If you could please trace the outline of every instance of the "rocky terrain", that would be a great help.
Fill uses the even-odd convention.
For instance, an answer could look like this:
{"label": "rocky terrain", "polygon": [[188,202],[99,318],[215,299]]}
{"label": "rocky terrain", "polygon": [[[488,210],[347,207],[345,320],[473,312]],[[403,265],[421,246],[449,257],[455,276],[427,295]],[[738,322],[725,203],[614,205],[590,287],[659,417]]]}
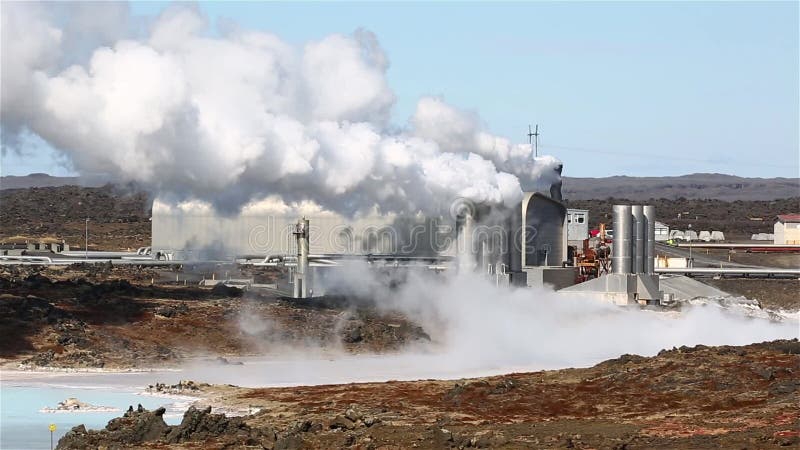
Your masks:
{"label": "rocky terrain", "polygon": [[336,351],[363,352],[384,352],[399,348],[409,342],[430,340],[425,332],[399,315],[387,314],[341,302],[330,302],[314,305],[289,301],[272,294],[246,292],[220,284],[212,288],[189,286],[150,285],[155,275],[152,271],[127,268],[107,268],[105,273],[95,267],[74,266],[66,269],[5,269],[0,275],[0,334],[10,338],[0,340],[0,361],[12,366],[21,364],[25,368],[128,368],[161,366],[180,363],[183,359],[206,355],[225,356],[262,355],[297,346],[309,346]]}
{"label": "rocky terrain", "polygon": [[628,204],[639,202],[655,205],[659,221],[666,223],[672,229],[688,230],[716,230],[723,231],[727,239],[749,240],[753,233],[772,233],[776,215],[800,211],[800,191],[796,196],[772,200],[746,200],[725,201],[714,199],[690,199],[686,198],[668,199],[657,197],[636,200],[631,196],[601,197],[591,200],[583,200],[565,195],[567,207],[590,210],[589,219],[590,228],[597,228],[599,223],[603,222],[610,226],[612,222],[612,205],[617,204]]}
{"label": "rocky terrain", "polygon": [[563,183],[563,191],[566,198],[577,200],[583,200],[613,198],[624,198],[636,201],[652,199],[710,199],[728,202],[743,201],[773,200],[800,196],[800,178],[749,178],[723,174],[709,173],[696,173],[682,176],[648,177],[615,176],[600,178],[585,178],[565,177]]}
{"label": "rocky terrain", "polygon": [[144,448],[254,448],[277,449],[330,448],[392,449],[411,448],[606,448],[613,449],[796,448],[800,443],[800,343],[796,339],[733,347],[684,347],[661,351],[656,357],[624,355],[589,368],[534,372],[466,380],[374,383],[261,389],[185,384],[180,387],[205,392],[206,397],[219,406],[247,405],[259,411],[243,417],[229,418],[210,409],[189,408],[179,426],[168,426],[163,422],[163,410],[130,409],[123,417],[112,420],[104,430],[88,431],[80,425],[60,439],[58,449],[139,447]]}
{"label": "rocky terrain", "polygon": [[23,242],[27,240],[53,239],[64,240],[74,249],[84,249],[86,218],[89,218],[89,250],[115,250],[134,249],[151,245],[150,203],[149,194],[116,186],[108,185],[102,187],[86,187],[70,186],[17,189],[5,189],[0,192],[0,202],[2,209],[0,216],[0,242]]}

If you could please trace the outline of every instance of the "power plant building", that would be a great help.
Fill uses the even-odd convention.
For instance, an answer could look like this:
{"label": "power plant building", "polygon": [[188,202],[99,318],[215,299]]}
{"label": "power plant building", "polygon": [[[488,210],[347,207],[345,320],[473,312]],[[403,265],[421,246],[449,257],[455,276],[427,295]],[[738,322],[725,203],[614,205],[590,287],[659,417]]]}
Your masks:
{"label": "power plant building", "polygon": [[781,245],[795,245],[800,244],[800,214],[785,214],[776,216],[776,221],[774,225],[774,244]]}

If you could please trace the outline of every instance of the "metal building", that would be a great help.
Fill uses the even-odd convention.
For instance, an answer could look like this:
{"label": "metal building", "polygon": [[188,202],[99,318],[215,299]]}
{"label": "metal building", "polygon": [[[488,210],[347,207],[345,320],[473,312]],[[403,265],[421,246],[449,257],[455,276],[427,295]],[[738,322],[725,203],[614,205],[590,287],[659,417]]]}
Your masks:
{"label": "metal building", "polygon": [[657,221],[655,223],[654,237],[656,242],[662,242],[666,241],[670,239],[670,231],[669,226],[661,222]]}
{"label": "metal building", "polygon": [[774,244],[781,245],[791,245],[800,244],[800,214],[785,214],[776,216],[776,221],[774,225]]}
{"label": "metal building", "polygon": [[548,283],[560,287],[574,283],[575,269],[563,267],[567,257],[567,211],[560,199],[560,187],[555,184],[539,191],[524,193],[522,201],[514,207],[473,205],[467,202],[461,207],[451,208],[446,215],[431,217],[420,214],[407,216],[372,214],[351,218],[320,210],[303,211],[282,205],[271,207],[247,207],[238,216],[222,216],[206,206],[192,204],[173,206],[154,201],[152,221],[152,252],[155,258],[174,260],[241,260],[264,265],[283,265],[293,271],[291,291],[300,298],[325,292],[319,283],[332,268],[356,260],[367,261],[373,264],[435,269],[476,270],[495,278],[498,283],[519,285]]}

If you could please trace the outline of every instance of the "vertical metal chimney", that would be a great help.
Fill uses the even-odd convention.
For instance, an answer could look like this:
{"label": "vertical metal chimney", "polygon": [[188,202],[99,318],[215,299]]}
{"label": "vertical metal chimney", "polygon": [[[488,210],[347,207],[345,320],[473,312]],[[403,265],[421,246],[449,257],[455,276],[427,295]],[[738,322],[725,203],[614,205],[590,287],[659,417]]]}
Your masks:
{"label": "vertical metal chimney", "polygon": [[644,272],[644,257],[646,237],[645,232],[646,228],[645,223],[645,219],[642,205],[633,205],[631,207],[633,223],[632,232],[633,236],[632,245],[632,273],[636,274]]}
{"label": "vertical metal chimney", "polygon": [[643,209],[646,225],[646,237],[644,257],[644,268],[643,272],[647,274],[654,274],[655,264],[655,231],[656,213],[655,206],[651,205],[646,205]]}
{"label": "vertical metal chimney", "polygon": [[467,272],[475,270],[476,262],[476,250],[474,241],[474,218],[471,211],[465,211],[460,217],[461,224],[458,236],[458,264],[460,272]]}
{"label": "vertical metal chimney", "polygon": [[620,274],[626,274],[631,273],[632,263],[631,253],[632,251],[632,213],[630,205],[613,205],[613,229],[612,264],[613,273]]}
{"label": "vertical metal chimney", "polygon": [[307,298],[309,290],[308,285],[308,265],[309,243],[309,219],[303,218],[297,222],[293,233],[296,237],[297,249],[297,264],[294,277],[293,298]]}

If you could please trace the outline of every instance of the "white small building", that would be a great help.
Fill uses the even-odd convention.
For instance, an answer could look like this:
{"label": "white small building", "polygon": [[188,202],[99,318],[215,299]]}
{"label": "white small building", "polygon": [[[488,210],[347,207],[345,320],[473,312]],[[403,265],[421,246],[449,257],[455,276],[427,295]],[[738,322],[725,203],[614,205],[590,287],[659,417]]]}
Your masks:
{"label": "white small building", "polygon": [[786,214],[784,215],[778,215],[774,227],[774,244],[779,245],[800,245],[800,214]]}
{"label": "white small building", "polygon": [[584,240],[589,238],[588,216],[589,212],[588,210],[578,209],[567,209],[567,226],[568,244],[581,246]]}
{"label": "white small building", "polygon": [[670,236],[670,231],[669,227],[665,224],[661,222],[656,221],[655,224],[654,231],[655,237],[655,241],[660,242],[669,240]]}

